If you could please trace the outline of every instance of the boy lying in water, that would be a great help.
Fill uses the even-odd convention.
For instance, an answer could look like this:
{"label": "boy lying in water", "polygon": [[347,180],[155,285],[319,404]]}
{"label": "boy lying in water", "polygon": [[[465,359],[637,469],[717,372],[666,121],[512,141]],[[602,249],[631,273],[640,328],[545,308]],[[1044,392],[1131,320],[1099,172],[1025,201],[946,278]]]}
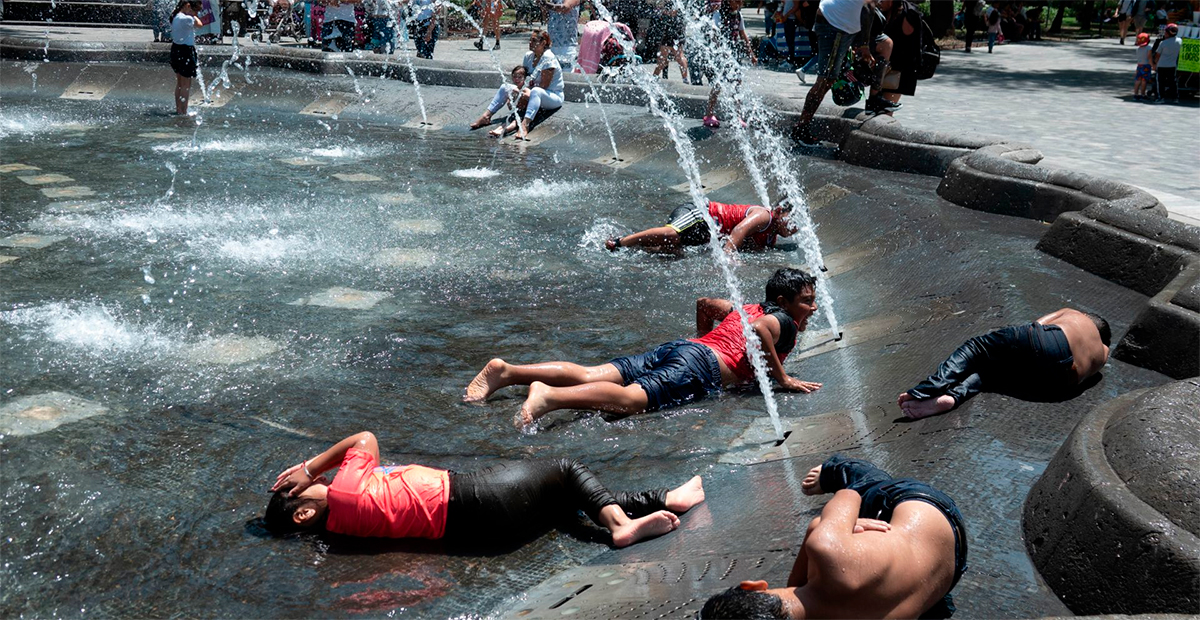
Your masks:
{"label": "boy lying in water", "polygon": [[[380,467],[377,439],[368,431],[345,438],[321,454],[285,470],[277,476],[264,520],[268,529],[279,535],[302,531],[324,530],[339,534],[366,537],[443,539],[494,544],[506,540],[524,540],[582,509],[592,521],[612,532],[613,546],[622,547],[677,529],[680,515],[705,499],[699,475],[674,490],[656,489],[634,494],[609,492],[582,464],[566,459],[545,459],[507,462],[467,474],[415,465]],[[338,472],[331,483],[321,475],[337,466]]]}

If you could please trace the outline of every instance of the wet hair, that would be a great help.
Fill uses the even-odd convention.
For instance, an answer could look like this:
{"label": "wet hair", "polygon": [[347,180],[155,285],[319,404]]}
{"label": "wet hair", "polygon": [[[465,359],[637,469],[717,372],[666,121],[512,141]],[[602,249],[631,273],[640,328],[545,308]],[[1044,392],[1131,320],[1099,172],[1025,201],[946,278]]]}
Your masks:
{"label": "wet hair", "polygon": [[773,620],[787,618],[783,608],[783,603],[779,596],[759,591],[751,591],[733,587],[708,599],[700,612],[700,619]]}
{"label": "wet hair", "polygon": [[293,497],[288,494],[290,490],[281,490],[275,492],[272,496],[263,519],[265,527],[273,534],[281,536],[322,526],[324,522],[324,515],[317,524],[310,526],[302,526],[296,523],[293,518],[296,511],[307,503],[316,501],[309,498]]}
{"label": "wet hair", "polygon": [[780,297],[790,301],[808,289],[815,291],[816,283],[816,278],[801,269],[791,268],[781,268],[774,273],[767,283],[765,289],[766,302],[773,303]]}
{"label": "wet hair", "polygon": [[536,38],[541,40],[544,44],[547,49],[549,49],[551,45],[551,37],[547,31],[538,29],[539,30],[533,30],[531,34],[531,38]]}
{"label": "wet hair", "polygon": [[1106,346],[1110,346],[1111,336],[1111,329],[1108,323],[1104,318],[1097,314],[1088,312],[1083,313],[1094,323],[1098,330],[1102,343]]}

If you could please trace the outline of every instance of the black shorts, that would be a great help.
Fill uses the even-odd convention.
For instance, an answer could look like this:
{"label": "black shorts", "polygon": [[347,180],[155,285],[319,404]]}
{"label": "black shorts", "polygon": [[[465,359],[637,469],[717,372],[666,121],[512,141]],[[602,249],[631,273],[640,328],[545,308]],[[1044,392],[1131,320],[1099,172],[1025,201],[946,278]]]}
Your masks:
{"label": "black shorts", "polygon": [[707,244],[710,238],[710,231],[707,223],[699,209],[690,203],[677,207],[670,215],[670,222],[666,225],[680,235],[680,243],[685,246],[695,246]]}
{"label": "black shorts", "polygon": [[197,74],[197,68],[198,62],[196,48],[190,45],[175,44],[171,45],[170,62],[173,71],[183,77],[194,78]]}

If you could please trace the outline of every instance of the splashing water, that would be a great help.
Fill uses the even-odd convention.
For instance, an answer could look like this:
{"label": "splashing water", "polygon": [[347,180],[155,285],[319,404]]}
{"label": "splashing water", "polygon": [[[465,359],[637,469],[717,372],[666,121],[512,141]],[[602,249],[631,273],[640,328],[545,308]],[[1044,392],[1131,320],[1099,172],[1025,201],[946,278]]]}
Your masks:
{"label": "splashing water", "polygon": [[482,179],[492,178],[502,174],[498,170],[482,167],[473,167],[471,168],[461,169],[455,170],[451,172],[452,176],[461,178]]}
{"label": "splashing water", "polygon": [[[791,170],[786,146],[778,133],[770,130],[780,119],[758,95],[729,78],[740,74],[740,63],[736,53],[720,34],[712,21],[688,11],[681,0],[674,0],[675,8],[685,15],[687,46],[703,55],[703,60],[716,68],[717,85],[721,87],[720,102],[730,116],[735,138],[762,204],[769,205],[769,197],[758,160],[765,161],[772,180],[793,207],[789,223],[796,227],[799,244],[804,253],[808,270],[817,277],[816,297],[834,336],[840,334],[827,275],[821,271],[824,262],[818,237],[797,175]],[[745,115],[749,128],[739,122],[738,115]]]}
{"label": "splashing water", "polygon": [[402,52],[414,90],[417,100],[423,124],[428,124],[428,117],[423,97],[421,93],[421,85],[409,51],[406,44],[401,46]]}
{"label": "splashing water", "polygon": [[[693,145],[685,135],[682,126],[682,116],[664,90],[660,82],[641,66],[632,65],[625,67],[625,73],[631,77],[636,85],[646,93],[651,113],[661,119],[675,147],[680,165],[688,177],[689,194],[695,206],[710,229],[715,231],[720,229],[708,212],[708,200],[705,195]],[[778,439],[783,440],[783,430],[766,367],[765,359],[760,342],[743,307],[744,301],[730,258],[724,251],[717,235],[709,235],[710,252],[722,275],[730,295],[730,300],[739,316],[749,355],[757,382],[763,394],[765,405]],[[634,57],[634,45],[615,27],[612,15],[601,0],[595,0],[595,6],[629,56]]]}
{"label": "splashing water", "polygon": [[613,160],[617,162],[620,158],[614,134],[604,106],[601,100],[597,89],[593,81],[588,73],[584,72],[582,74],[590,89],[592,97],[599,109],[604,123],[613,153]]}

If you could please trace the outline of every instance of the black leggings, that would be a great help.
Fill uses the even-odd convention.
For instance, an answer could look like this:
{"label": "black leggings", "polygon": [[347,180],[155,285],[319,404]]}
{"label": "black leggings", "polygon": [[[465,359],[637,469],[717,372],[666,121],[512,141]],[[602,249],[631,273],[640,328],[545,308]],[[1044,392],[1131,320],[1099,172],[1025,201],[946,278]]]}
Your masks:
{"label": "black leggings", "polygon": [[1030,323],[1002,328],[970,339],[949,356],[931,376],[910,390],[908,394],[919,399],[935,398],[944,394],[952,395],[957,406],[984,390],[1023,395],[1031,399],[1051,399],[1066,395],[1076,384],[1072,369],[1073,360],[1067,339],[1059,326]]}
{"label": "black leggings", "polygon": [[599,513],[606,506],[616,504],[633,517],[638,518],[666,508],[667,489],[657,489],[634,494],[612,493],[602,485],[586,467],[570,459],[544,459],[506,462],[479,471],[467,473],[450,472],[450,492],[447,510],[446,539],[458,541],[482,538],[493,539],[497,532],[511,533],[511,537],[527,536],[546,529],[579,510],[584,511],[593,522],[600,524]]}

